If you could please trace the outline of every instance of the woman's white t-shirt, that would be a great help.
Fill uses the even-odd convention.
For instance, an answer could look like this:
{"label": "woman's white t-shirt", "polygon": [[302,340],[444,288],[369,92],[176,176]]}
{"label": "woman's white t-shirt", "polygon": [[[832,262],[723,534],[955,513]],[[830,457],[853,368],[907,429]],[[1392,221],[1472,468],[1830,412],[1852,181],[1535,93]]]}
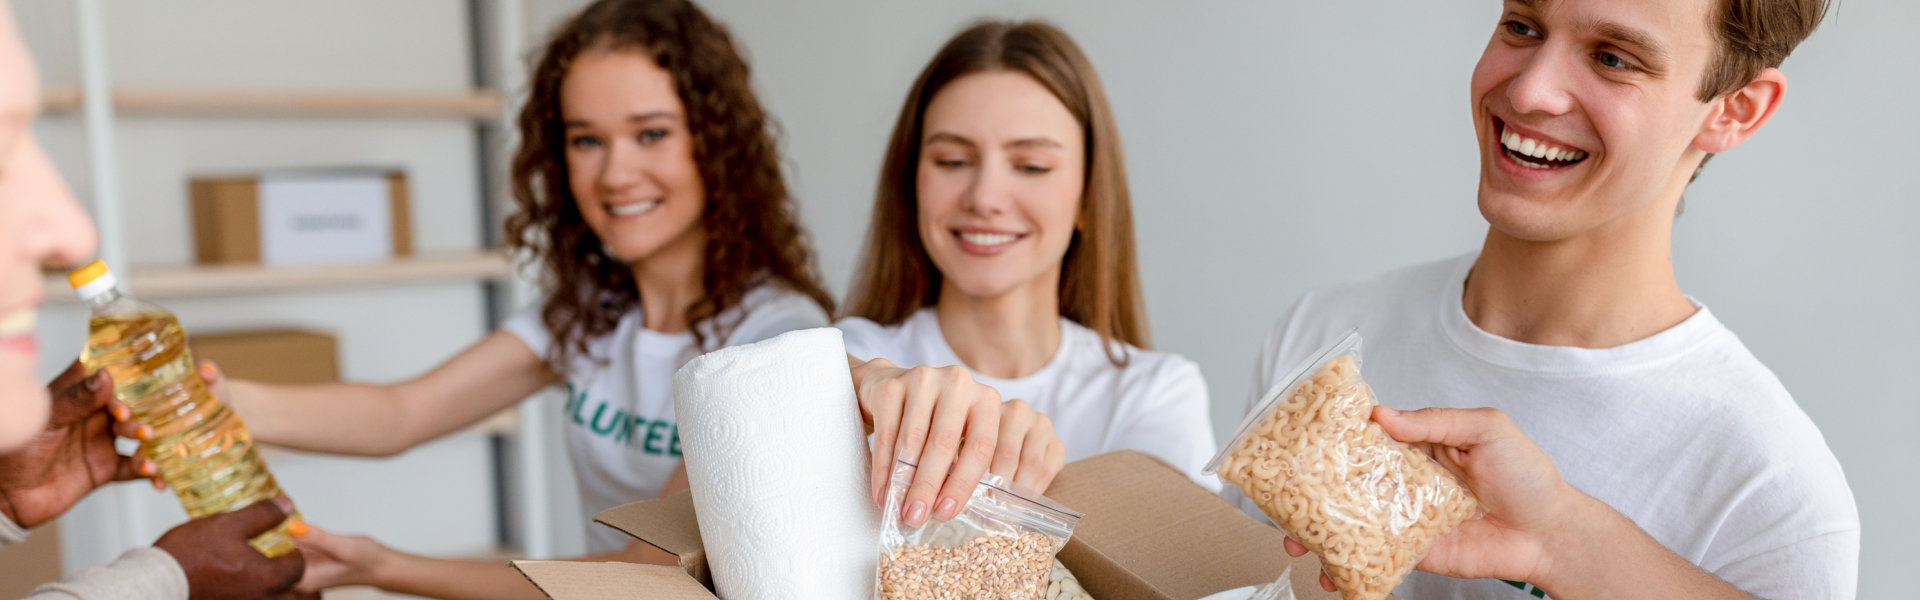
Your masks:
{"label": "woman's white t-shirt", "polygon": [[[1117,342],[1128,360],[1124,368],[1112,364],[1098,334],[1063,317],[1061,343],[1054,356],[1038,372],[1012,380],[973,374],[976,380],[994,388],[1006,399],[1023,399],[1050,419],[1065,448],[1068,462],[1126,448],[1162,459],[1208,489],[1219,489],[1217,480],[1198,473],[1216,450],[1208,415],[1208,391],[1197,364],[1178,355],[1144,350]],[[922,309],[898,325],[887,326],[859,317],[845,318],[834,325],[843,331],[848,353],[861,360],[884,358],[899,366],[965,366],[945,340],[933,309]]]}
{"label": "woman's white t-shirt", "polygon": [[[681,447],[675,424],[672,373],[699,354],[691,332],[663,333],[645,329],[641,310],[636,309],[622,317],[613,332],[589,343],[590,356],[574,356],[565,371],[567,398],[563,420],[567,445],[578,480],[583,513],[590,516],[623,503],[656,498],[681,461]],[[713,343],[713,319],[701,326],[711,349],[760,341],[794,330],[828,326],[829,315],[809,297],[770,283],[747,293],[741,304],[717,319],[724,323],[738,322],[717,347]],[[545,357],[552,340],[536,305],[511,317],[502,326],[537,355]],[[608,528],[590,525],[587,538],[590,552],[601,553],[625,548],[631,538]]]}

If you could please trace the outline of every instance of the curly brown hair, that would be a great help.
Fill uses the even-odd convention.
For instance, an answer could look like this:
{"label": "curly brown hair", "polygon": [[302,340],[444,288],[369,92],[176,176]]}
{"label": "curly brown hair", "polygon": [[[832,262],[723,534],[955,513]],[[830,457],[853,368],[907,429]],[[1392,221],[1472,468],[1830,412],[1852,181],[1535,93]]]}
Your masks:
{"label": "curly brown hair", "polygon": [[833,301],[821,283],[815,259],[782,175],[772,123],[753,94],[747,66],[725,28],[687,0],[598,0],[553,32],[532,73],[529,97],[517,120],[521,142],[511,164],[511,189],[518,210],[506,220],[509,247],[534,253],[542,266],[542,282],[550,291],[540,315],[553,340],[545,360],[562,374],[572,356],[588,356],[590,342],[613,331],[622,317],[640,305],[631,266],[604,254],[601,240],[586,224],[568,184],[560,97],[562,83],[574,59],[586,51],[638,51],[646,54],[673,77],[676,93],[686,109],[695,161],[707,196],[701,222],[708,232],[702,277],[703,297],[687,309],[686,319],[701,351],[711,349],[700,325],[710,321],[719,340],[736,324],[717,320],[758,285],[783,285],[812,299],[831,315]]}

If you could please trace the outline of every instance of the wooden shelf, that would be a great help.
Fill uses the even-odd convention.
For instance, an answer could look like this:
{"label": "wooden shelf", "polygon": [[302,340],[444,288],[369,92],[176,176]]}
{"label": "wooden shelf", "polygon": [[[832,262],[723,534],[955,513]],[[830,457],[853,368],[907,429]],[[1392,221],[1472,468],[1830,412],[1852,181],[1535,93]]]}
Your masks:
{"label": "wooden shelf", "polygon": [[[498,280],[512,276],[512,265],[504,254],[493,252],[415,256],[389,262],[354,265],[304,266],[136,266],[122,284],[128,293],[149,299],[210,297],[294,290],[426,284],[473,280]],[[64,277],[50,277],[46,284],[49,290],[68,288]],[[78,301],[73,295],[54,292],[48,296],[57,300]]]}
{"label": "wooden shelf", "polygon": [[[215,91],[185,91],[125,89],[114,91],[114,111],[124,115],[197,116],[282,116],[305,117],[351,116],[402,117],[436,117],[492,120],[500,118],[503,102],[500,94],[493,91],[430,93],[407,92],[383,93]],[[48,88],[42,99],[44,111],[50,114],[77,113],[81,107],[81,92],[75,88]]]}

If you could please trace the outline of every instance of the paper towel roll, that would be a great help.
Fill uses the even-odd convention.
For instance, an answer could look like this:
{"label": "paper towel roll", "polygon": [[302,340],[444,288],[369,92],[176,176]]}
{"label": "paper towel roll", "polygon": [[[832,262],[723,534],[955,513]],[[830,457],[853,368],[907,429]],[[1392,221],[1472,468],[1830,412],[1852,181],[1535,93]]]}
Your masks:
{"label": "paper towel roll", "polygon": [[870,459],[840,331],[828,328],[790,332],[760,343],[726,348],[694,359],[674,374],[674,396],[680,436],[700,530],[717,593],[723,600],[798,599],[870,599],[875,585],[879,510],[868,494]]}

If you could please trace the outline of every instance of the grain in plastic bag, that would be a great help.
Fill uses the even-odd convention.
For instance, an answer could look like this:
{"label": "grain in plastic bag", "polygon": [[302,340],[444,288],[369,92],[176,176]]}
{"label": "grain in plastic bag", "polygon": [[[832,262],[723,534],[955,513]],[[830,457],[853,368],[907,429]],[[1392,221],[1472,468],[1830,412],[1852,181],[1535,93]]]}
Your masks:
{"label": "grain in plastic bag", "polygon": [[988,473],[975,488],[965,508],[954,519],[943,522],[932,518],[917,528],[901,522],[901,507],[918,467],[912,463],[898,459],[892,474],[881,529],[879,569],[875,597],[884,600],[1047,600],[1055,554],[1065,545],[1082,515],[1036,493],[1021,488],[999,476]]}
{"label": "grain in plastic bag", "polygon": [[1237,487],[1283,530],[1321,557],[1324,566],[1345,600],[1376,600],[1386,597],[1425,555],[1433,540],[1479,512],[1479,504],[1453,475],[1416,449],[1390,438],[1370,417],[1377,398],[1361,377],[1361,337],[1352,331],[1298,367],[1267,394],[1243,422],[1239,430],[1203,471]]}

